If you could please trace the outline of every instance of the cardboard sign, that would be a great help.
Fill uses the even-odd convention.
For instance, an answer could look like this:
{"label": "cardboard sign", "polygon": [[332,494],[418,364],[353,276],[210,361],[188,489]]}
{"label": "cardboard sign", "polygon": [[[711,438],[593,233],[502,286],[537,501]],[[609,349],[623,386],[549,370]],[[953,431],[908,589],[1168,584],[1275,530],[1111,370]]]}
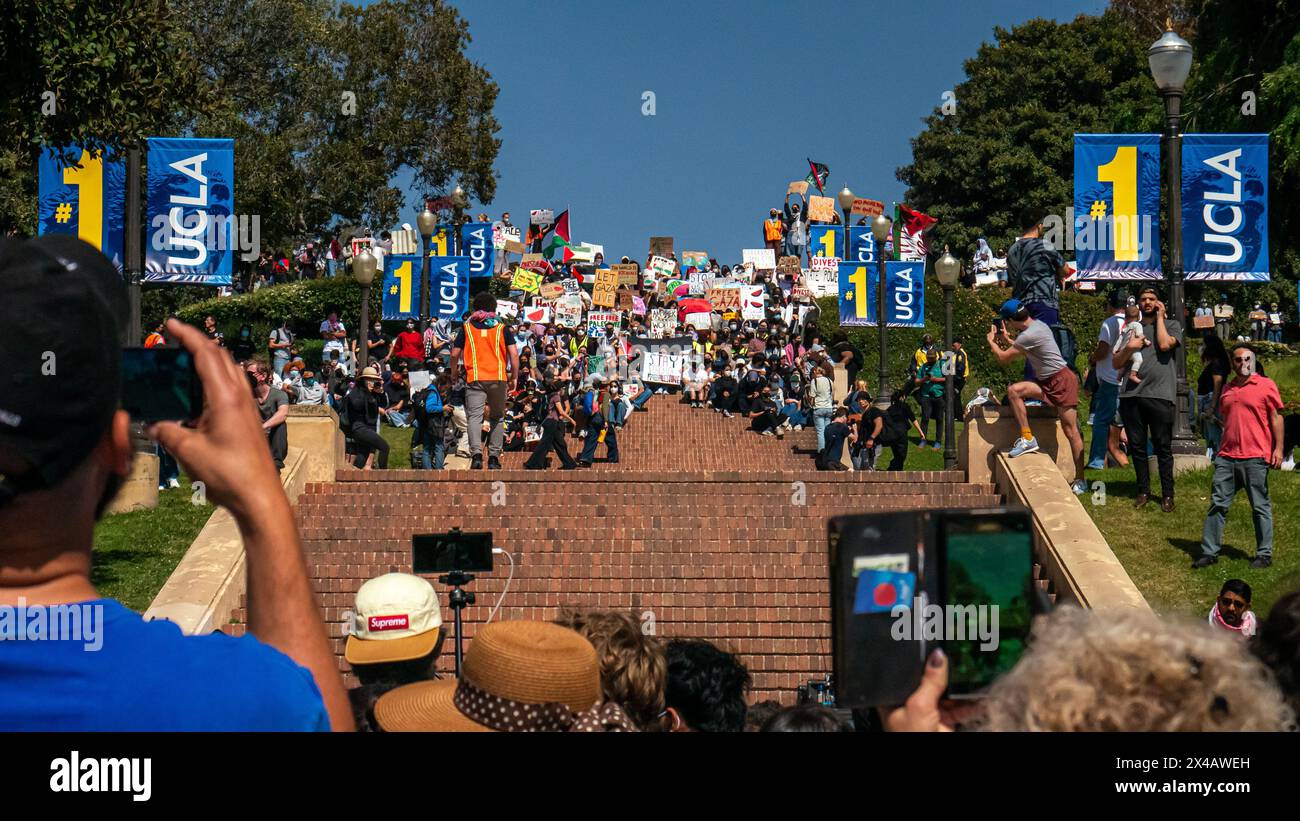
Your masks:
{"label": "cardboard sign", "polygon": [[653,256],[660,256],[667,257],[673,254],[673,237],[660,237],[650,236],[650,254]]}
{"label": "cardboard sign", "polygon": [[650,265],[649,271],[653,273],[653,278],[668,278],[672,276],[676,270],[677,265],[676,261],[669,259],[665,257],[656,255],[652,257]]}
{"label": "cardboard sign", "polygon": [[538,292],[540,297],[546,300],[554,300],[564,295],[565,291],[564,287],[559,283],[543,283],[540,287]]}
{"label": "cardboard sign", "polygon": [[782,256],[777,264],[777,272],[781,275],[789,275],[797,277],[800,273],[800,261],[798,257],[790,256]]}
{"label": "cardboard sign", "polygon": [[636,264],[628,263],[615,264],[610,266],[611,270],[615,271],[618,277],[618,284],[621,286],[635,287],[638,283],[639,277],[639,269]]}
{"label": "cardboard sign", "polygon": [[787,191],[787,197],[791,194],[797,194],[801,196],[806,196],[808,191],[809,183],[805,180],[790,182]]}
{"label": "cardboard sign", "polygon": [[695,267],[700,270],[706,270],[709,266],[709,258],[707,252],[699,251],[684,251],[681,256],[681,261],[683,268]]}
{"label": "cardboard sign", "polygon": [[1209,315],[1193,316],[1193,329],[1213,329],[1215,325],[1214,317]]}
{"label": "cardboard sign", "polygon": [[517,316],[519,312],[519,305],[511,300],[498,299],[496,313],[500,316],[510,318]]}
{"label": "cardboard sign", "polygon": [[609,268],[596,269],[592,295],[594,305],[612,308],[616,305],[616,294],[618,287],[618,275]]}
{"label": "cardboard sign", "polygon": [[555,303],[555,321],[557,325],[567,328],[577,328],[581,323],[583,308],[583,303],[581,297],[574,295],[566,295]]}
{"label": "cardboard sign", "polygon": [[667,334],[671,333],[675,330],[677,323],[677,311],[674,309],[657,309],[650,310],[650,325],[653,333]]}
{"label": "cardboard sign", "polygon": [[740,288],[713,288],[707,292],[706,297],[716,311],[735,310],[740,308]]}
{"label": "cardboard sign", "polygon": [[853,200],[851,208],[851,214],[855,215],[873,217],[882,215],[884,208],[883,202],[861,198],[857,198]]}
{"label": "cardboard sign", "polygon": [[750,270],[776,270],[776,260],[774,251],[772,249],[764,248],[762,249],[744,249],[742,252],[742,257],[745,264],[752,266]]}
{"label": "cardboard sign", "polygon": [[551,308],[548,306],[534,306],[523,309],[522,318],[530,324],[538,324],[545,325],[550,323],[551,319]]}
{"label": "cardboard sign", "polygon": [[835,200],[829,197],[815,196],[809,197],[809,219],[822,222],[832,222],[835,212]]}
{"label": "cardboard sign", "polygon": [[839,264],[841,260],[835,257],[813,257],[811,260],[811,270],[815,272],[832,271],[837,272]]}
{"label": "cardboard sign", "polygon": [[534,293],[538,291],[541,284],[541,276],[534,272],[521,268],[516,269],[511,285],[512,289],[520,290],[529,293]]}
{"label": "cardboard sign", "polygon": [[509,253],[524,255],[527,253],[527,246],[520,241],[507,240],[504,245],[504,250]]}
{"label": "cardboard sign", "polygon": [[813,298],[812,292],[808,287],[802,286],[796,286],[793,290],[793,295],[796,300],[803,302],[807,302]]}
{"label": "cardboard sign", "polygon": [[554,212],[550,209],[535,209],[530,211],[530,224],[537,225],[550,224],[554,222]]}
{"label": "cardboard sign", "polygon": [[617,292],[618,310],[632,312],[634,308],[634,295],[631,291],[623,290]]}

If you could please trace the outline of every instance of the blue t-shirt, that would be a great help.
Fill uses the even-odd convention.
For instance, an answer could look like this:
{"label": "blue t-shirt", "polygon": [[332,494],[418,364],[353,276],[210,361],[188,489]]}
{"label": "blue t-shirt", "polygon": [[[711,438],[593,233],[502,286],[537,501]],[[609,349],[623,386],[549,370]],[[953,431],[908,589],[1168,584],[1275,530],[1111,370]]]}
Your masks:
{"label": "blue t-shirt", "polygon": [[[71,605],[82,609],[79,633],[66,627],[76,621],[65,615],[52,617],[50,607],[5,608],[0,615],[0,731],[328,731],[331,727],[318,689],[310,673],[277,650],[250,636],[235,638],[219,633],[188,637],[169,621],[149,621],[113,600],[103,599]],[[59,618],[68,634],[36,641],[38,619],[51,626]]]}

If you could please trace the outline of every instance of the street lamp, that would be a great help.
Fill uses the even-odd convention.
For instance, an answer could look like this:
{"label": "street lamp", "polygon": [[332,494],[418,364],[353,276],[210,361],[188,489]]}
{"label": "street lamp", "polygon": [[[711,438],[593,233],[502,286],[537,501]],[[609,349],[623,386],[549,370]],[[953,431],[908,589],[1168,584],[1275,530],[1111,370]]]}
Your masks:
{"label": "street lamp", "polygon": [[1198,452],[1198,446],[1190,425],[1190,405],[1186,366],[1186,336],[1181,213],[1181,105],[1185,84],[1191,68],[1193,54],[1191,45],[1172,30],[1172,22],[1167,20],[1167,31],[1147,49],[1150,72],[1165,103],[1166,123],[1163,137],[1167,166],[1168,193],[1166,216],[1169,230],[1168,247],[1168,265],[1169,315],[1183,327],[1183,343],[1175,347],[1176,387],[1176,417],[1171,448],[1175,454],[1192,454]]}
{"label": "street lamp", "polygon": [[[946,245],[944,255],[935,263],[935,271],[944,293],[945,322],[944,326],[945,348],[947,355],[951,356],[953,341],[953,308],[954,290],[959,278],[961,265],[958,260],[950,254]],[[945,374],[945,395],[946,399],[945,420],[944,464],[946,470],[953,470],[957,464],[957,454],[955,444],[955,402],[956,360],[952,357],[953,372]]]}
{"label": "street lamp", "polygon": [[451,194],[454,216],[454,232],[453,242],[456,255],[462,254],[461,241],[461,224],[462,212],[468,203],[463,188],[458,184]]}
{"label": "street lamp", "polygon": [[841,260],[848,260],[850,244],[849,243],[849,223],[852,206],[855,196],[846,185],[838,194],[837,197],[843,216],[843,244],[840,256]]}
{"label": "street lamp", "polygon": [[875,243],[875,252],[878,264],[878,277],[876,293],[876,314],[877,318],[879,359],[878,368],[878,390],[875,404],[882,410],[890,406],[890,393],[888,388],[887,357],[887,325],[885,292],[886,287],[885,243],[893,231],[892,221],[882,214],[876,216],[871,225]]}
{"label": "street lamp", "polygon": [[430,241],[436,229],[437,219],[436,215],[427,205],[417,216],[417,227],[422,239],[421,248],[420,298],[418,312],[422,325],[425,318],[424,306],[430,303],[429,295],[430,271]]}
{"label": "street lamp", "polygon": [[367,247],[352,259],[352,271],[353,277],[361,287],[360,322],[358,336],[358,374],[368,364],[368,330],[369,320],[368,313],[370,288],[378,269],[378,260]]}

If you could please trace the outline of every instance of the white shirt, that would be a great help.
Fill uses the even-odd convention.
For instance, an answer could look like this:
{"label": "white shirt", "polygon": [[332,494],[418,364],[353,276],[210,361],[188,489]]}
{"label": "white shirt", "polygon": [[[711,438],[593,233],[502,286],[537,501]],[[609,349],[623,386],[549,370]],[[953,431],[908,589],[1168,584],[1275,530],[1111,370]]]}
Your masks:
{"label": "white shirt", "polygon": [[[1099,334],[1098,341],[1106,344],[1108,349],[1112,351],[1119,340],[1122,329],[1125,323],[1125,316],[1123,311],[1119,311],[1103,321]],[[1096,375],[1099,381],[1114,385],[1121,384],[1121,375],[1112,365],[1111,356],[1104,356],[1095,366]]]}

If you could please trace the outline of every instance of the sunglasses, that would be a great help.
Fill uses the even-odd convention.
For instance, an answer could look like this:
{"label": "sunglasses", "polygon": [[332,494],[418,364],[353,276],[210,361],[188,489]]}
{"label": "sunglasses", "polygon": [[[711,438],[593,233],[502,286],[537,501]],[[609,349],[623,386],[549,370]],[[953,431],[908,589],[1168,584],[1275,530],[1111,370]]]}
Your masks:
{"label": "sunglasses", "polygon": [[1221,607],[1232,609],[1244,609],[1248,606],[1248,602],[1243,601],[1239,599],[1235,599],[1224,596],[1219,598],[1219,603]]}
{"label": "sunglasses", "polygon": [[1233,362],[1242,363],[1251,361],[1251,357],[1233,357]]}

